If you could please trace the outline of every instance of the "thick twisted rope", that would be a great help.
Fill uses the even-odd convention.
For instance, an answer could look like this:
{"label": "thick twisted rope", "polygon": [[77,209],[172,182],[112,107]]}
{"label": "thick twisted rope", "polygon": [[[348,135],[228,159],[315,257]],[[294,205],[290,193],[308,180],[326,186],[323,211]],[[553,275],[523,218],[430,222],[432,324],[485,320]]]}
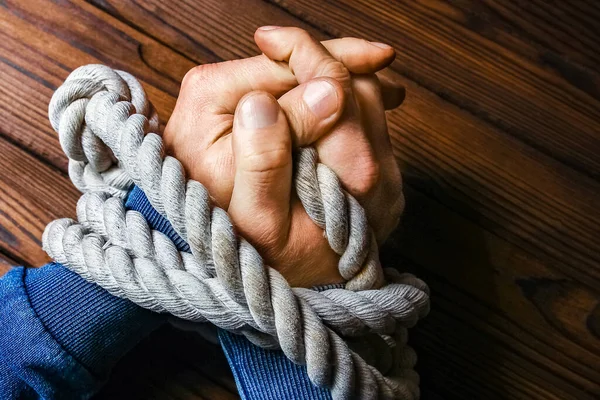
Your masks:
{"label": "thick twisted rope", "polygon": [[[389,335],[415,323],[428,309],[427,287],[412,276],[394,276],[395,283],[370,291],[384,281],[376,244],[362,208],[351,196],[343,192],[335,174],[328,167],[318,164],[314,150],[303,150],[297,160],[296,189],[309,215],[324,231],[331,246],[340,256],[339,272],[349,281],[346,288],[321,292],[305,289],[292,289],[278,272],[266,266],[251,244],[237,237],[226,212],[212,205],[206,189],[197,181],[186,181],[182,166],[175,158],[163,156],[161,137],[152,132],[158,130],[158,119],[140,84],[129,74],[98,65],[77,68],[54,94],[49,107],[51,122],[69,159],[69,172],[74,184],[85,193],[78,205],[78,224],[70,220],[58,220],[49,225],[44,234],[44,247],[53,258],[118,296],[127,298],[146,308],[196,322],[210,322],[224,329],[245,335],[254,343],[267,348],[280,347],[293,362],[306,364],[311,382],[331,388],[334,398],[418,398],[418,387],[412,365],[409,347],[395,346],[403,352],[397,358],[392,374],[386,377],[350,349],[339,335],[356,336],[370,332],[393,344]],[[138,212],[125,212],[123,198],[134,183],[141,188],[151,203],[171,224],[180,237],[190,245],[191,253],[179,252],[172,241],[158,231],[152,231]]]}

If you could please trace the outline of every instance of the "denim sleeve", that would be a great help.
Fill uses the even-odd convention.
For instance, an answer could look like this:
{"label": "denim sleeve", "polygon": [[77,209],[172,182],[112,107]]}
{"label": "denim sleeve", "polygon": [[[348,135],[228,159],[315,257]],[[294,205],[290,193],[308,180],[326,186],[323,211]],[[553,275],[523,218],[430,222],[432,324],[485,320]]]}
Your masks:
{"label": "denim sleeve", "polygon": [[[119,358],[164,321],[164,316],[143,309],[128,300],[115,297],[97,285],[86,281],[60,264],[52,263],[38,269],[14,268],[0,280],[0,399],[59,398],[89,398],[100,389]],[[242,400],[280,399],[331,399],[329,391],[312,385],[304,366],[295,365],[280,351],[265,350],[252,344],[243,337],[220,331],[219,339],[234,375]],[[141,212],[152,227],[169,236],[181,251],[189,251],[189,247],[174,231],[168,222],[153,209],[141,190],[135,187],[128,199],[126,208]]]}
{"label": "denim sleeve", "polygon": [[143,309],[127,300],[116,298],[98,286],[88,282],[59,264],[52,263],[38,269],[13,268],[0,281],[0,399],[59,398],[87,398],[92,396],[108,378],[111,369],[122,356],[140,340],[162,323],[164,317]]}
{"label": "denim sleeve", "polygon": [[286,357],[282,351],[266,350],[254,345],[244,337],[220,330],[219,335],[219,340],[232,370],[240,396],[244,400],[268,400],[272,399],[285,400],[307,399],[314,400],[332,400],[329,390],[317,387],[311,383],[305,366],[295,364]]}

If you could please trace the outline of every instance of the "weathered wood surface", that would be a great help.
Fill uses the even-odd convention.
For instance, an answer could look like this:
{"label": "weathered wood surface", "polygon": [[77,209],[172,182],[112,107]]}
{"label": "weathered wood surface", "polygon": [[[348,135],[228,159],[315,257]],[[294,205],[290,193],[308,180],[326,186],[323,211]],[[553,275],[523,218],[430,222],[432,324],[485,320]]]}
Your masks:
{"label": "weathered wood surface", "polygon": [[[600,396],[600,136],[600,7],[592,0],[585,2],[436,0],[406,1],[237,1],[229,0],[173,1],[141,0],[45,1],[3,1],[0,10],[0,152],[0,272],[9,264],[39,265],[47,259],[38,247],[44,225],[53,218],[73,215],[77,194],[66,179],[66,160],[47,121],[47,103],[53,91],[76,66],[98,61],[130,72],[142,80],[163,121],[171,114],[182,76],[194,65],[258,54],[251,37],[257,26],[270,24],[303,26],[320,39],[339,36],[358,36],[395,45],[399,55],[390,69],[408,87],[405,105],[388,114],[394,151],[405,175],[408,206],[402,225],[382,253],[388,264],[414,271],[427,280],[433,291],[433,313],[413,332],[411,340],[419,352],[424,398],[547,399],[592,399]],[[163,328],[125,358],[100,398],[235,398],[235,387],[219,350],[189,335]],[[193,343],[194,351],[186,351],[183,342]]]}

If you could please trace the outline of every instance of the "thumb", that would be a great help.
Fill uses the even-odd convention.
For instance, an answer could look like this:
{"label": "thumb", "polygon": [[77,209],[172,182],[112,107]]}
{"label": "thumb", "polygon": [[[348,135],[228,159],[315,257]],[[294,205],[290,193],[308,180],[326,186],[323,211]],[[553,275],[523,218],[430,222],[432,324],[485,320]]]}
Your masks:
{"label": "thumb", "polygon": [[286,239],[289,226],[290,200],[292,173],[292,143],[288,123],[276,99],[268,93],[258,91],[249,93],[240,101],[235,112],[232,136],[232,144],[236,170],[232,197],[228,211],[238,231],[249,241],[258,246],[259,250],[272,249]]}

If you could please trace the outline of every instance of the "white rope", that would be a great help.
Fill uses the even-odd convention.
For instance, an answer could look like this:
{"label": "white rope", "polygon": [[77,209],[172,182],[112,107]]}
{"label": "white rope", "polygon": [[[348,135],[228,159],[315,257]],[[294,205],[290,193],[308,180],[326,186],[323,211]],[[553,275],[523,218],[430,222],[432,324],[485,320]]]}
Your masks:
{"label": "white rope", "polygon": [[[100,65],[89,65],[76,69],[55,93],[49,105],[50,120],[69,159],[69,173],[74,184],[84,193],[78,204],[78,222],[66,219],[54,221],[44,230],[43,245],[50,256],[87,279],[98,284],[116,296],[127,298],[143,307],[198,323],[209,322],[219,327],[245,336],[254,343],[265,348],[279,348],[295,363],[306,364],[309,377],[314,384],[330,388],[334,399],[419,398],[418,377],[413,370],[415,354],[403,343],[396,346],[397,356],[386,377],[348,347],[340,335],[351,337],[375,334],[394,345],[390,337],[412,326],[429,311],[428,287],[417,278],[388,271],[385,276],[391,283],[377,289],[384,281],[374,234],[368,225],[364,211],[355,199],[344,191],[334,173],[318,161],[314,149],[301,149],[296,158],[295,188],[308,214],[324,231],[332,249],[340,255],[339,272],[348,281],[345,289],[333,289],[320,292],[307,289],[292,289],[277,271],[267,266],[253,246],[237,235],[226,212],[212,205],[207,190],[198,182],[186,179],[182,166],[175,158],[164,156],[162,139],[158,134],[158,118],[138,81],[129,74]],[[123,199],[134,184],[141,188],[154,208],[170,222],[174,229],[190,246],[191,253],[180,252],[167,236],[151,229],[140,213],[125,210]]]}

